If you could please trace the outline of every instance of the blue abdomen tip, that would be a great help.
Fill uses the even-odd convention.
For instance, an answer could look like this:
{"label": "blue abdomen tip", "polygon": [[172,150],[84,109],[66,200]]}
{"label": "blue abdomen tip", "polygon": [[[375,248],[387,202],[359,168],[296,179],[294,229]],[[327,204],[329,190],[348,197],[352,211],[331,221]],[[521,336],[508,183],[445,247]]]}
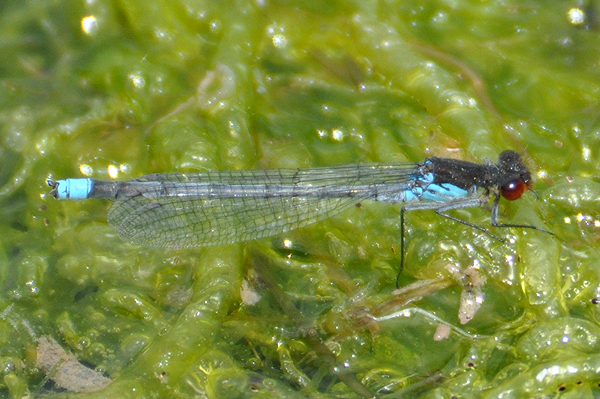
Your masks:
{"label": "blue abdomen tip", "polygon": [[74,179],[58,180],[56,183],[56,199],[68,199],[79,200],[88,198],[93,188],[93,184],[92,179],[86,178],[81,179]]}

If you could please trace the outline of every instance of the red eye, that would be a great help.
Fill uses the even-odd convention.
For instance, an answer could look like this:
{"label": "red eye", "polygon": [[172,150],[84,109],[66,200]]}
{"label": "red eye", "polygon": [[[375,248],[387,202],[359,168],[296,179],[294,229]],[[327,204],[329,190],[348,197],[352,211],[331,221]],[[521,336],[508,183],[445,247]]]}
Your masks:
{"label": "red eye", "polygon": [[502,196],[508,200],[515,200],[521,197],[523,193],[527,188],[527,186],[524,181],[520,178],[516,178],[505,183],[500,187],[500,191]]}

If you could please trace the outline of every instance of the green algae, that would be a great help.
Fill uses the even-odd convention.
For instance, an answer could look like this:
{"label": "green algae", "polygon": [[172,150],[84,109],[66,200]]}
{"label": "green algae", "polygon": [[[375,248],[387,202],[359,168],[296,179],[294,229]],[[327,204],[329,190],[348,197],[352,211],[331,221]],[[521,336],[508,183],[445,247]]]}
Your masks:
{"label": "green algae", "polygon": [[[329,2],[87,1],[4,1],[0,7],[0,217],[0,396],[53,395],[57,397],[413,397],[557,397],[568,394],[588,399],[598,395],[598,336],[600,281],[598,262],[599,92],[596,52],[598,37],[593,4],[580,6],[589,18],[579,26],[569,21],[569,6],[562,2],[413,2],[391,1]],[[399,261],[399,206],[369,203],[314,226],[260,242],[186,251],[143,249],[123,243],[106,224],[107,202],[55,202],[44,182],[49,177],[134,178],[147,173],[331,165],[363,161],[417,161],[434,154],[482,162],[508,148],[521,150],[536,179],[536,194],[503,206],[502,221],[541,225],[557,234],[510,230],[506,244],[423,211],[407,215],[409,237],[402,285],[425,281],[430,285],[396,295],[392,294]],[[64,392],[48,383],[34,361],[38,338],[49,334],[81,361],[112,378],[113,384],[95,395]],[[458,311],[465,279],[460,271],[472,265],[485,276],[483,305],[469,324],[459,324]],[[461,217],[487,227],[489,211],[478,209],[461,212]],[[452,326],[447,339],[434,341],[441,320]]]}

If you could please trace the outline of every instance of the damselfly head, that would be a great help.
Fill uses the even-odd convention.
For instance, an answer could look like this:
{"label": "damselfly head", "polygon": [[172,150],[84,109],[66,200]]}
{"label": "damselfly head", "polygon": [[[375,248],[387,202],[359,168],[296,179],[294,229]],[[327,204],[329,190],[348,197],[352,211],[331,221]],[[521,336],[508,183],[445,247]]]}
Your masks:
{"label": "damselfly head", "polygon": [[509,200],[515,200],[521,197],[524,191],[531,189],[532,185],[531,175],[527,168],[523,162],[521,157],[516,151],[508,150],[500,154],[498,163],[502,182],[500,186],[500,192],[503,197]]}

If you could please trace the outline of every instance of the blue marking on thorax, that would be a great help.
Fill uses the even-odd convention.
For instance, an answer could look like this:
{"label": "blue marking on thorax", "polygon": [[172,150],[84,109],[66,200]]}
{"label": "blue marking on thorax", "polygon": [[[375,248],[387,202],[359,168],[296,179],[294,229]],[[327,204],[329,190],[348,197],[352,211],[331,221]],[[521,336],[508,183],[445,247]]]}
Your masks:
{"label": "blue marking on thorax", "polygon": [[468,196],[468,191],[448,183],[445,183],[441,185],[433,184],[434,178],[434,173],[428,173],[414,178],[416,185],[409,190],[405,190],[405,201],[424,200],[441,202]]}
{"label": "blue marking on thorax", "polygon": [[80,179],[74,179],[58,180],[56,190],[57,195],[57,199],[69,199],[78,200],[87,199],[93,188],[93,183],[92,179],[86,178],[82,178]]}
{"label": "blue marking on thorax", "polygon": [[434,184],[430,184],[424,192],[422,196],[422,200],[437,201],[448,201],[453,199],[465,197],[468,195],[468,191],[458,187],[451,184],[446,183],[442,185]]}
{"label": "blue marking on thorax", "polygon": [[420,199],[419,198],[415,193],[416,188],[412,188],[414,189],[404,191],[404,197],[403,201],[408,202],[416,200]]}

